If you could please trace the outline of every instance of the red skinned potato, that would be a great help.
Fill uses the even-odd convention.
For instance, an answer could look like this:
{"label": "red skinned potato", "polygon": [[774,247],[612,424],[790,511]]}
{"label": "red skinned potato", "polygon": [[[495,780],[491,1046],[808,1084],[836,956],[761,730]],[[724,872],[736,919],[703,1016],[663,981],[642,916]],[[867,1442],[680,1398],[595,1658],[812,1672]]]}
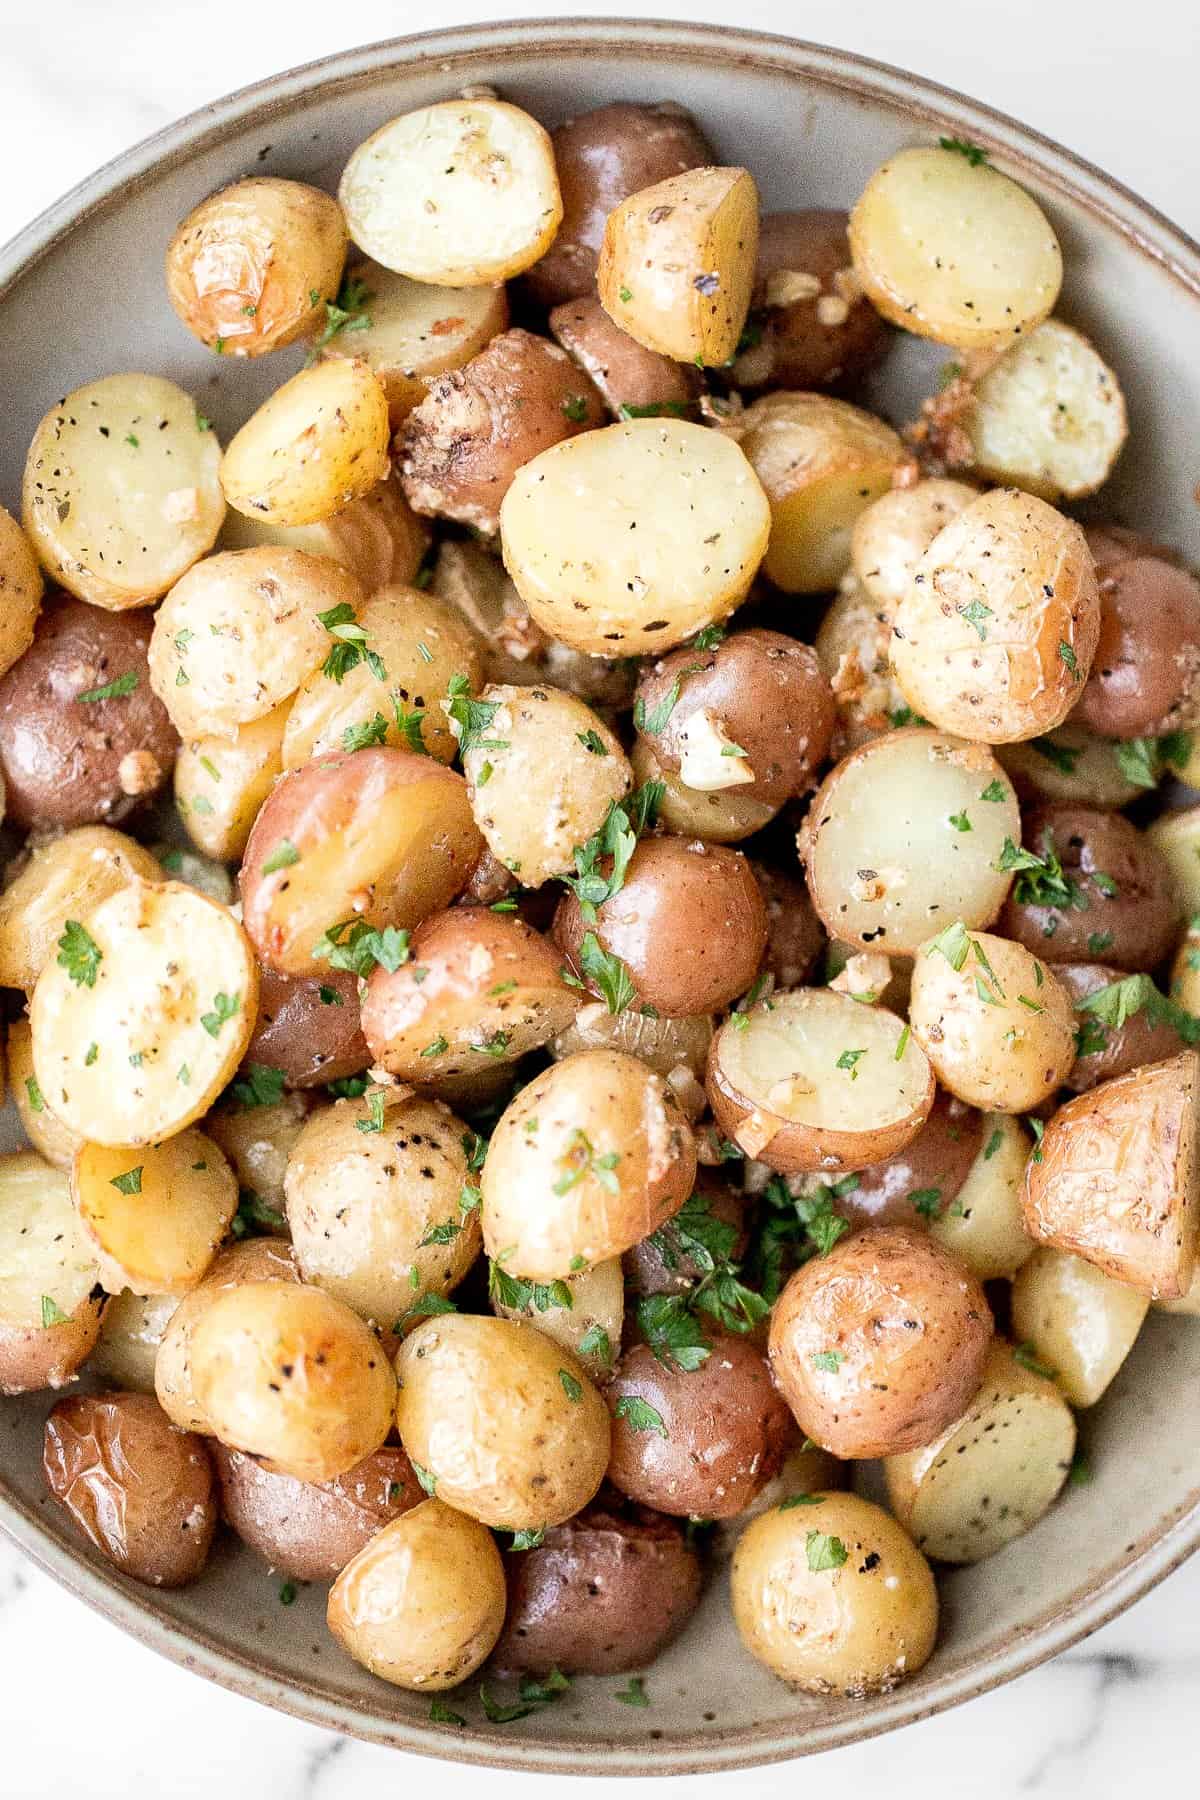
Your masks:
{"label": "red skinned potato", "polygon": [[371,1053],[362,1032],[357,979],[353,973],[324,969],[310,978],[283,974],[269,967],[262,968],[257,1023],[246,1053],[246,1064],[259,1064],[282,1072],[287,1087],[308,1088],[359,1073],[369,1065]]}
{"label": "red skinned potato", "polygon": [[106,1300],[96,1256],[73,1205],[66,1175],[30,1151],[0,1157],[0,1395],[10,1395],[66,1385],[96,1345]]}
{"label": "red skinned potato", "polygon": [[843,1458],[872,1458],[914,1449],[932,1439],[963,1412],[980,1383],[994,1324],[982,1287],[960,1262],[914,1226],[873,1226],[844,1240],[791,1275],[771,1319],[769,1354],[772,1372],[803,1432],[824,1448]]}
{"label": "red skinned potato", "polygon": [[982,1114],[940,1089],[933,1108],[917,1136],[900,1151],[860,1172],[853,1188],[841,1183],[835,1210],[856,1225],[918,1224],[918,1216],[942,1215],[954,1202],[969,1175],[982,1143]]}
{"label": "red skinned potato", "polygon": [[678,1634],[699,1603],[702,1583],[701,1562],[675,1521],[645,1508],[621,1508],[601,1498],[565,1524],[549,1530],[540,1546],[508,1560],[509,1598],[505,1628],[492,1657],[497,1669],[517,1672],[610,1675],[646,1667]]}
{"label": "red skinned potato", "polygon": [[1024,1211],[1026,1229],[1035,1240],[1084,1257],[1109,1276],[1157,1299],[1177,1299],[1187,1291],[1194,1271],[1200,1215],[1196,1171],[1196,1121],[1197,1055],[1190,1051],[1110,1080],[1064,1104],[1045,1127],[1040,1160],[1031,1159],[1027,1169]]}
{"label": "red skinned potato", "polygon": [[762,971],[773,977],[776,987],[788,989],[803,985],[825,947],[826,937],[803,881],[776,868],[752,859],[751,867],[767,908],[768,938]]}
{"label": "red skinned potato", "polygon": [[767,943],[766,909],[749,864],[739,851],[666,836],[641,840],[632,855],[621,890],[597,909],[594,925],[584,918],[578,898],[569,892],[558,905],[554,937],[576,973],[585,977],[593,994],[603,991],[596,978],[597,966],[609,983],[612,971],[597,960],[601,952],[620,960],[634,986],[634,1001],[672,1018],[722,1010],[752,985]]}
{"label": "red skinned potato", "polygon": [[112,613],[78,600],[66,598],[42,611],[31,646],[0,681],[0,767],[7,794],[7,818],[24,829],[70,828],[98,822],[116,822],[160,790],[170,776],[180,741],[166,711],[151,690],[147,657],[152,621],[145,612]]}
{"label": "red skinned potato", "polygon": [[697,1369],[685,1371],[659,1360],[648,1344],[637,1344],[626,1353],[605,1393],[614,1420],[609,1480],[634,1502],[674,1515],[724,1519],[742,1511],[776,1473],[795,1434],[792,1420],[760,1351],[742,1337],[714,1334],[713,1349]]}
{"label": "red skinned potato", "polygon": [[887,347],[888,326],[864,296],[852,266],[847,233],[848,215],[836,209],[811,209],[767,214],[761,219],[752,312],[744,338],[749,340],[735,358],[731,379],[738,389],[782,388],[800,390],[835,386],[854,380],[877,362]]}
{"label": "red skinned potato", "polygon": [[203,1569],[218,1520],[212,1464],[202,1439],[173,1425],[152,1396],[114,1391],[108,1394],[71,1396],[56,1403],[46,1423],[43,1461],[47,1487],[91,1544],[126,1575],[150,1585],[175,1588],[197,1577]]}
{"label": "red skinned potato", "polygon": [[471,816],[463,777],[434,760],[389,747],[373,748],[315,759],[283,777],[260,812],[250,837],[240,876],[245,928],[263,962],[286,974],[313,975],[315,952],[331,930],[343,942],[355,924],[406,929],[450,902],[465,885],[484,845]]}
{"label": "red skinned potato", "polygon": [[1097,962],[1055,964],[1055,975],[1070,994],[1079,1015],[1078,1054],[1064,1085],[1078,1095],[1102,1083],[1150,1063],[1158,1062],[1176,1055],[1183,1045],[1178,1032],[1170,1020],[1144,1006],[1113,1027],[1084,1006],[1086,1001],[1126,979],[1123,969]]}
{"label": "red skinned potato", "polygon": [[315,1484],[267,1469],[252,1456],[214,1442],[212,1453],[220,1486],[222,1516],[238,1536],[283,1576],[299,1581],[331,1581],[383,1525],[420,1503],[425,1497],[405,1452],[399,1446],[379,1448],[338,1478]]}
{"label": "red skinned potato", "polygon": [[713,650],[701,652],[683,646],[645,670],[639,682],[634,710],[635,725],[661,767],[679,775],[685,785],[705,792],[734,788],[775,808],[806,790],[827,753],[835,722],[834,700],[813,648],[779,633],[755,628],[730,635]]}
{"label": "red skinned potato", "polygon": [[535,299],[546,306],[593,293],[605,223],[610,212],[631,194],[665,178],[714,161],[712,149],[688,112],[672,101],[648,105],[618,102],[593,109],[565,122],[551,135],[563,206],[563,218],[551,249],[527,272],[526,280]]}
{"label": "red skinned potato", "polygon": [[[672,1221],[630,1248],[622,1258],[627,1290],[635,1296],[687,1293],[707,1272]],[[734,1262],[739,1262],[747,1245],[746,1198],[714,1172],[703,1168],[698,1171],[695,1190],[687,1203],[687,1212],[679,1224],[684,1225],[693,1209],[703,1212],[715,1246],[723,1237],[728,1245],[721,1252]],[[719,1229],[712,1231],[714,1220]]]}
{"label": "red skinned potato", "polygon": [[1194,725],[1200,717],[1200,584],[1191,573],[1160,556],[1136,554],[1098,569],[1100,596],[1100,635],[1091,672],[1072,715],[1083,725],[1105,737],[1121,739],[1155,736]]}
{"label": "red skinned potato", "polygon": [[698,400],[702,384],[698,371],[641,345],[612,321],[594,295],[587,295],[555,307],[548,320],[550,332],[592,382],[615,417],[668,415],[690,416]]}
{"label": "red skinned potato", "polygon": [[499,529],[499,508],[518,469],[542,451],[606,420],[603,405],[590,381],[559,345],[516,327],[496,337],[464,367],[434,378],[425,397],[406,418],[396,441],[402,483],[407,500],[417,513],[449,518],[490,535]]}

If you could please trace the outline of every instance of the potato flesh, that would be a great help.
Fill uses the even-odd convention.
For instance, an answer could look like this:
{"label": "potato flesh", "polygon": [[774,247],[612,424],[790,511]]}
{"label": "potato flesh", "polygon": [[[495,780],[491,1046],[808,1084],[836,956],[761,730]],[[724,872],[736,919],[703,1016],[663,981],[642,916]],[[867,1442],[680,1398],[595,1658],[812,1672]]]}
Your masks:
{"label": "potato flesh", "polygon": [[1128,435],[1125,403],[1117,378],[1084,336],[1057,320],[1048,320],[1011,348],[974,385],[974,401],[966,422],[978,472],[997,483],[1011,483],[1053,501],[1079,498],[1095,492],[1107,478]]}
{"label": "potato flesh", "polygon": [[262,718],[238,726],[232,739],[208,735],[183,742],[175,762],[174,781],[175,801],[191,840],[203,853],[222,862],[236,861],[244,851],[255,819],[282,770],[284,730],[292,707],[288,699]]}
{"label": "potato flesh", "polygon": [[0,1323],[9,1328],[44,1328],[43,1298],[70,1319],[83,1304],[100,1279],[96,1256],[72,1204],[67,1177],[29,1151],[0,1157]]}
{"label": "potato flesh", "polygon": [[917,146],[897,153],[873,175],[850,216],[849,232],[854,268],[870,300],[885,317],[909,331],[966,350],[1003,346],[1036,327],[1053,309],[1062,279],[1062,256],[1055,234],[1035,201],[1006,176],[983,161],[975,163],[955,151]]}
{"label": "potato flesh", "polygon": [[388,474],[389,427],[387,403],[382,386],[364,362],[339,359],[307,367],[274,392],[231,440],[221,465],[221,481],[226,500],[239,512],[293,528],[318,523],[367,493]]}
{"label": "potato flesh", "polygon": [[970,926],[983,927],[996,919],[1011,886],[1011,875],[998,870],[1005,839],[1020,842],[1021,822],[1016,796],[998,763],[985,747],[924,730],[908,730],[876,739],[837,766],[821,788],[806,821],[806,859],[813,900],[830,935],[886,953],[911,954],[943,921],[960,918]]}
{"label": "potato flesh", "polygon": [[38,1085],[34,1070],[31,1027],[27,1018],[19,1018],[10,1023],[7,1042],[8,1081],[15,1106],[27,1139],[34,1149],[54,1167],[70,1173],[76,1151],[84,1140],[65,1126],[47,1105]]}
{"label": "potato flesh", "polygon": [[0,592],[5,602],[0,611],[0,675],[5,674],[31,644],[42,601],[44,582],[32,544],[12,515],[0,505]]}
{"label": "potato flesh", "polygon": [[35,1072],[45,1099],[69,1129],[98,1145],[154,1144],[177,1133],[205,1112],[236,1070],[256,1021],[258,968],[245,932],[224,908],[176,882],[154,887],[140,883],[118,891],[88,916],[86,931],[101,953],[93,985],[78,984],[58,961],[46,965],[35,989],[31,1010]]}
{"label": "potato flesh", "polygon": [[443,101],[398,117],[373,134],[350,156],[338,193],[354,242],[384,267],[423,282],[458,288],[491,285],[524,271],[548,249],[563,215],[550,138],[540,125],[520,108],[493,99]]}
{"label": "potato flesh", "polygon": [[29,449],[23,484],[23,523],[44,567],[69,592],[112,611],[147,604],[167,591],[216,541],[226,510],[218,474],[222,454],[215,433],[202,422],[193,398],[168,380],[146,374],[111,375],[78,389],[44,417]]}
{"label": "potato flesh", "polygon": [[947,1249],[959,1257],[980,1281],[1014,1277],[1033,1253],[1033,1244],[1024,1228],[1021,1203],[1026,1164],[1034,1146],[1030,1136],[1013,1116],[1000,1113],[985,1113],[981,1122],[980,1148],[956,1198],[931,1221],[931,1234]]}
{"label": "potato flesh", "polygon": [[88,1361],[88,1369],[105,1383],[134,1392],[153,1394],[155,1390],[155,1365],[159,1346],[170,1319],[179,1304],[177,1296],[168,1294],[141,1296],[126,1288],[111,1298],[106,1306],[98,1342]]}
{"label": "potato flesh", "polygon": [[79,1216],[100,1260],[105,1287],[114,1292],[124,1286],[141,1295],[183,1294],[199,1284],[229,1229],[239,1200],[235,1173],[216,1144],[202,1132],[190,1128],[160,1145],[148,1145],[136,1151],[87,1143],[77,1152],[71,1176],[72,1194]]}
{"label": "potato flesh", "polygon": [[69,917],[82,917],[112,893],[137,880],[158,881],[162,870],[152,855],[125,834],[104,826],[83,826],[32,847],[29,860],[0,896],[0,984],[31,992],[44,965],[52,955]]}
{"label": "potato flesh", "polygon": [[766,549],[770,517],[762,485],[736,443],[688,421],[645,419],[587,432],[542,452],[519,470],[500,508],[504,562],[536,623],[574,648],[604,656],[658,653],[727,616],[745,595]]}
{"label": "potato flesh", "polygon": [[1042,1246],[1035,1250],[1012,1284],[1012,1320],[1014,1336],[1031,1347],[1038,1361],[1053,1371],[1060,1387],[1073,1406],[1088,1407],[1100,1398],[1132,1348],[1150,1305],[1148,1297],[1104,1274],[1085,1259]]}

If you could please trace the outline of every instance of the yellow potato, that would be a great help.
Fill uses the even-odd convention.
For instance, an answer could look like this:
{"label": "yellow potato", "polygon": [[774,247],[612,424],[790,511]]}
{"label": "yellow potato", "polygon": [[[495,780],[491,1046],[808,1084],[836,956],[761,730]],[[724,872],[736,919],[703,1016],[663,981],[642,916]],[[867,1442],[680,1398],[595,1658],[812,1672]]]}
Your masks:
{"label": "yellow potato", "polygon": [[0,505],[0,675],[4,674],[32,643],[44,589],[44,581],[32,545],[15,519]]}
{"label": "yellow potato", "polygon": [[146,1394],[154,1394],[156,1358],[165,1330],[180,1302],[174,1294],[143,1296],[126,1289],[110,1298],[105,1308],[99,1339],[88,1361],[88,1370],[108,1386]]}
{"label": "yellow potato", "polygon": [[[1143,790],[1125,776],[1117,760],[1113,743],[1089,732],[1069,718],[1066,724],[1047,734],[1025,742],[1006,743],[997,747],[997,757],[1017,784],[1022,795],[1040,799],[1069,801],[1105,809],[1123,808]],[[1164,820],[1177,818],[1179,814],[1166,814]]]}
{"label": "yellow potato", "polygon": [[1127,437],[1127,409],[1117,377],[1082,334],[1057,320],[1048,320],[1011,347],[973,384],[973,401],[964,423],[973,448],[975,470],[996,483],[1010,483],[1054,502],[1094,494],[1109,476]]}
{"label": "yellow potato", "polygon": [[32,1152],[0,1157],[0,1394],[15,1394],[65,1384],[92,1350],[99,1332],[104,1301],[96,1258],[72,1206],[67,1178]]}
{"label": "yellow potato", "polygon": [[238,1183],[233,1170],[216,1144],[200,1130],[188,1129],[164,1143],[132,1150],[85,1143],[76,1154],[71,1175],[72,1198],[89,1239],[95,1247],[104,1285],[115,1293],[126,1287],[141,1295],[183,1294],[199,1284],[229,1229],[238,1206]]}
{"label": "yellow potato", "polygon": [[493,1296],[493,1309],[500,1318],[525,1320],[552,1341],[573,1353],[595,1383],[602,1384],[609,1379],[620,1356],[625,1304],[625,1285],[621,1259],[615,1256],[565,1280],[571,1304],[538,1305],[539,1297],[531,1293],[520,1305],[505,1302],[500,1296],[506,1290],[504,1282],[499,1283]]}
{"label": "yellow potato", "polygon": [[996,1112],[982,1115],[980,1148],[954,1201],[929,1222],[932,1235],[959,1258],[980,1281],[1014,1277],[1033,1253],[1033,1244],[1024,1228],[1022,1204],[1025,1170],[1034,1143],[1014,1116]]}
{"label": "yellow potato", "polygon": [[257,1197],[267,1208],[282,1215],[284,1207],[284,1183],[288,1160],[310,1114],[307,1098],[299,1092],[285,1092],[276,1104],[222,1107],[208,1115],[204,1126],[234,1167],[239,1187]]}
{"label": "yellow potato", "polygon": [[840,728],[838,740],[848,752],[892,728],[912,721],[914,716],[897,684],[891,669],[889,653],[891,629],[882,605],[870,598],[864,585],[852,571],[845,574],[815,634],[814,643],[820,665],[833,693]]}
{"label": "yellow potato", "polygon": [[1073,1406],[1088,1407],[1100,1398],[1132,1348],[1150,1305],[1147,1295],[1113,1279],[1081,1257],[1044,1246],[1036,1249],[1014,1279],[1012,1293],[1012,1328],[1015,1337],[1030,1348],[1037,1361],[1051,1371]]}
{"label": "yellow potato", "polygon": [[83,826],[31,846],[28,859],[0,896],[0,985],[19,988],[30,994],[46,962],[53,955],[68,918],[84,916],[108,896],[138,880],[161,880],[162,869],[151,853],[123,833],[107,826]]}
{"label": "yellow potato", "polygon": [[85,1139],[68,1129],[47,1105],[34,1072],[31,1026],[25,1017],[12,1021],[9,1027],[7,1045],[8,1076],[14,1103],[27,1138],[40,1155],[56,1168],[69,1172],[76,1152]]}
{"label": "yellow potato", "polygon": [[282,770],[284,733],[292,705],[289,699],[264,716],[236,727],[232,738],[210,735],[184,741],[176,759],[174,775],[175,800],[189,835],[200,850],[221,862],[234,862],[243,854],[253,823]]}
{"label": "yellow potato", "polygon": [[299,1282],[290,1247],[266,1236],[232,1243],[218,1255],[199,1285],[178,1301],[164,1329],[154,1363],[154,1391],[165,1412],[180,1429],[212,1435],[212,1427],[195,1396],[191,1352],[193,1331],[216,1298],[229,1288],[251,1282],[274,1280]]}
{"label": "yellow potato", "polygon": [[369,491],[387,474],[389,433],[387,401],[382,386],[364,361],[338,359],[319,363],[300,372],[271,395],[230,442],[221,465],[221,483],[227,502],[240,512],[286,526],[301,526],[321,521]]}
{"label": "yellow potato", "polygon": [[429,526],[411,510],[398,480],[390,474],[365,493],[340,507],[326,518],[304,525],[288,525],[235,511],[228,513],[219,544],[222,549],[234,550],[272,545],[336,561],[360,582],[367,594],[392,583],[407,584],[415,579],[430,541]]}
{"label": "yellow potato", "polygon": [[1200,910],[1200,805],[1186,809],[1165,811],[1149,825],[1146,834],[1147,840],[1165,859],[1169,867],[1173,889],[1182,910],[1189,913]]}
{"label": "yellow potato", "polygon": [[922,556],[941,529],[978,496],[978,490],[963,481],[940,478],[920,480],[915,486],[889,489],[857,516],[851,536],[851,568],[871,601],[889,617],[904,596]]}

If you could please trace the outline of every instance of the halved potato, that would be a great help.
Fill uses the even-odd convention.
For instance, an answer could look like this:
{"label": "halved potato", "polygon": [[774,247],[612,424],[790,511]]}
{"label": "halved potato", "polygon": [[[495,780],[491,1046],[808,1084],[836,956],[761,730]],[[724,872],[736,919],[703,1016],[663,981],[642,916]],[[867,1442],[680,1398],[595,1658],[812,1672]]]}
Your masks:
{"label": "halved potato", "polygon": [[624,199],[607,217],[597,273],[598,292],[604,308],[617,325],[644,346],[679,361],[719,367],[733,357],[748,312],[754,280],[758,240],[758,192],[752,177],[744,168],[708,166],[673,175]]}
{"label": "halved potato", "polygon": [[221,483],[227,502],[238,511],[286,526],[302,526],[321,521],[374,488],[388,472],[389,423],[387,401],[381,384],[364,361],[339,359],[307,367],[275,391],[240,429],[227,448],[221,464]]}
{"label": "halved potato", "polygon": [[550,246],[563,214],[551,141],[540,124],[520,108],[493,98],[445,100],[404,114],[385,124],[354,151],[343,173],[338,194],[354,241],[382,266],[423,282],[458,288],[492,285],[529,268]]}
{"label": "halved potato", "polygon": [[232,740],[223,736],[204,736],[184,741],[177,756],[174,774],[175,800],[190,838],[207,855],[225,863],[237,860],[244,852],[253,823],[282,770],[284,733],[292,704],[289,698],[263,717],[237,726]]}
{"label": "halved potato", "polygon": [[1026,1230],[1037,1240],[1086,1258],[1104,1273],[1154,1298],[1176,1299],[1187,1291],[1195,1268],[1200,1212],[1196,1160],[1197,1054],[1190,1051],[1108,1081],[1064,1104],[1047,1124],[1039,1156],[1029,1163],[1024,1201]]}
{"label": "halved potato", "polygon": [[1052,1505],[1069,1473],[1076,1441],[1074,1416],[1055,1383],[1017,1360],[1011,1345],[996,1340],[985,1367],[983,1383],[967,1411],[936,1440],[920,1449],[885,1459],[883,1466],[890,1507],[924,1553],[935,1560],[964,1565],[984,1559],[1033,1527]]}
{"label": "halved potato", "polygon": [[1026,1164],[1034,1145],[1023,1126],[1014,1116],[993,1111],[982,1116],[980,1145],[969,1171],[953,1201],[930,1219],[931,1234],[947,1249],[953,1252],[981,1281],[1014,1277],[1033,1253],[1034,1246],[1023,1225],[1022,1200]]}
{"label": "halved potato", "polygon": [[709,1054],[707,1089],[718,1127],[753,1158],[782,1173],[855,1170],[884,1159],[913,1139],[928,1115],[935,1099],[934,1075],[924,1052],[897,1016],[879,1006],[866,1006],[833,990],[809,988],[778,993],[728,1020],[718,1031]]}
{"label": "halved potato", "polygon": [[1017,1339],[1029,1345],[1038,1362],[1053,1372],[1067,1399],[1076,1407],[1091,1406],[1101,1397],[1133,1346],[1151,1303],[1145,1294],[1111,1278],[1083,1258],[1044,1245],[1036,1249],[1014,1279],[1012,1293],[1012,1328]]}
{"label": "halved potato", "polygon": [[1015,485],[1049,500],[1076,499],[1096,492],[1110,474],[1127,436],[1126,405],[1117,377],[1083,334],[1052,318],[1013,345],[973,384],[973,403],[964,421],[974,452],[974,469],[994,482]]}
{"label": "halved potato", "polygon": [[105,1286],[115,1293],[126,1287],[141,1295],[183,1294],[199,1284],[229,1229],[238,1206],[238,1183],[233,1170],[218,1146],[200,1130],[188,1129],[163,1143],[132,1150],[86,1142],[76,1154],[71,1177],[72,1197],[88,1237],[95,1248]]}
{"label": "halved potato", "polygon": [[14,1104],[27,1138],[36,1151],[56,1168],[69,1172],[77,1150],[85,1140],[68,1129],[46,1103],[34,1071],[31,1027],[27,1018],[13,1019],[9,1027],[7,1043],[8,1078]]}
{"label": "halved potato", "polygon": [[0,506],[0,595],[4,599],[0,611],[0,675],[5,674],[32,643],[44,590],[43,577],[32,545],[19,524],[6,509]]}
{"label": "halved potato", "polygon": [[914,486],[891,488],[870,504],[857,518],[851,536],[851,567],[870,599],[889,616],[904,596],[922,556],[941,529],[977,497],[978,490],[963,481],[935,478],[918,481]]}
{"label": "halved potato", "polygon": [[87,926],[68,920],[57,960],[44,968],[33,994],[31,1018],[35,1073],[43,1095],[67,1128],[98,1145],[150,1145],[175,1135],[205,1113],[235,1072],[255,1025],[259,969],[245,932],[225,908],[178,883],[136,884],[118,891],[87,916]]}
{"label": "halved potato", "polygon": [[368,594],[391,583],[407,584],[415,579],[430,541],[429,526],[410,509],[398,479],[391,474],[323,519],[304,525],[285,525],[276,521],[229,511],[220,538],[220,548],[234,550],[271,545],[333,560],[358,579]]}
{"label": "halved potato", "polygon": [[539,1307],[532,1292],[520,1307],[501,1299],[502,1286],[492,1299],[493,1310],[500,1318],[525,1320],[550,1339],[575,1355],[596,1384],[603,1385],[612,1375],[620,1355],[625,1305],[625,1285],[621,1259],[615,1256],[563,1281],[570,1296],[570,1303]]}
{"label": "halved potato", "polygon": [[65,1384],[96,1345],[105,1300],[97,1261],[72,1205],[67,1177],[31,1152],[0,1157],[0,1394],[15,1394]]}
{"label": "halved potato", "polygon": [[155,1368],[158,1351],[166,1328],[180,1301],[174,1294],[143,1296],[126,1289],[111,1298],[106,1305],[99,1339],[88,1361],[88,1370],[107,1385],[134,1392],[153,1394],[155,1390]]}
{"label": "halved potato", "polygon": [[69,918],[84,916],[111,894],[137,880],[158,881],[163,872],[153,855],[130,837],[105,825],[83,826],[30,845],[28,858],[0,897],[0,985],[32,991]]}

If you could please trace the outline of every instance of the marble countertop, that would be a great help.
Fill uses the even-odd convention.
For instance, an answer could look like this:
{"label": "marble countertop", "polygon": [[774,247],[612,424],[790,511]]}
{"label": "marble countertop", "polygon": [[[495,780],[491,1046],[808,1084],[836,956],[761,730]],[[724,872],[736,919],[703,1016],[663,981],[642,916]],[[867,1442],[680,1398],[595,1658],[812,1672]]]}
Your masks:
{"label": "marble countertop", "polygon": [[[121,1800],[142,1787],[168,1800],[206,1800],[214,1790],[234,1800],[348,1800],[355,1786],[388,1793],[434,1769],[410,1757],[335,1737],[208,1686],[126,1639],[0,1542],[0,1791],[13,1800],[49,1800],[80,1787],[90,1800]],[[917,69],[1011,112],[1104,166],[1194,232],[1200,227],[1195,185],[1195,72],[1200,51],[1200,14],[1174,0],[1143,0],[1119,17],[1087,0],[1008,0],[1001,9],[969,7],[960,0],[914,0],[904,9],[875,0],[737,0],[696,0],[647,6],[616,0],[612,11],[683,16],[797,33]],[[360,0],[345,10],[321,0],[266,0],[232,12],[190,0],[63,0],[47,14],[0,0],[0,17],[7,25],[0,74],[0,242],[60,193],[119,150],[203,101],[289,65],[410,28],[556,10],[549,6],[442,0],[433,15],[389,0]],[[672,1781],[671,1795],[783,1797],[805,1776],[834,1780],[856,1794],[886,1780],[892,1800],[964,1791],[973,1800],[1006,1800],[1027,1793],[1058,1800],[1126,1795],[1147,1775],[1196,1783],[1195,1703],[1200,1695],[1200,1561],[1198,1557],[1135,1608],[1063,1658],[956,1712],[806,1765]],[[442,1767],[435,1776],[445,1800],[506,1800],[529,1787],[531,1777]],[[541,1777],[541,1789],[606,1800],[627,1785]],[[83,1770],[79,1778],[63,1767],[67,1744]],[[557,10],[589,14],[602,8],[585,4]]]}

